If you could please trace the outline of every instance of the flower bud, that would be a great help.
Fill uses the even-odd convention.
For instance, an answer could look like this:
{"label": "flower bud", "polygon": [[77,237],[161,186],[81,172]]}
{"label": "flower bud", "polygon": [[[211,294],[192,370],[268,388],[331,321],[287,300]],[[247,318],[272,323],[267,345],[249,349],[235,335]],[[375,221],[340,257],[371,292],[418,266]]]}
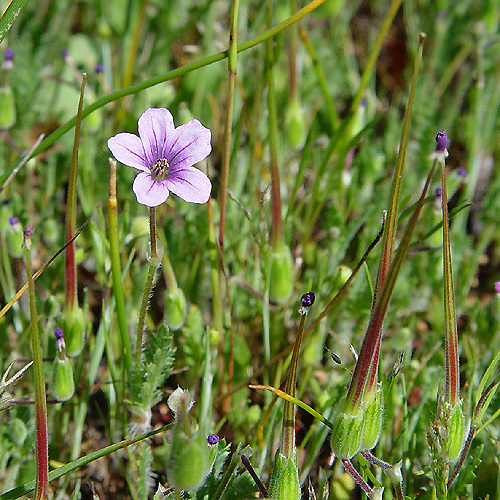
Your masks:
{"label": "flower bud", "polygon": [[290,250],[287,246],[284,245],[279,248],[272,251],[270,273],[270,299],[278,303],[284,303],[289,299],[293,290],[293,259]]}
{"label": "flower bud", "polygon": [[52,385],[52,392],[56,400],[61,401],[68,401],[73,395],[75,390],[72,366],[71,360],[64,355],[63,357],[57,356],[55,357],[53,366]]}
{"label": "flower bud", "polygon": [[377,390],[374,398],[367,406],[364,411],[364,422],[363,435],[361,445],[361,450],[370,450],[375,447],[379,439],[381,430],[383,409],[382,396],[381,390]]}
{"label": "flower bud", "polygon": [[67,356],[71,357],[75,357],[79,355],[83,349],[85,338],[85,322],[84,311],[80,307],[76,306],[71,310],[66,311],[65,316],[64,326],[66,349]]}
{"label": "flower bud", "polygon": [[361,450],[363,435],[363,429],[365,422],[363,411],[359,406],[353,409],[350,405],[344,403],[342,410],[338,413],[334,422],[334,426],[331,438],[331,446],[334,453],[341,459],[350,459]]}
{"label": "flower bud", "polygon": [[305,134],[306,130],[305,125],[305,115],[299,103],[298,99],[292,99],[289,103],[286,115],[285,124],[286,122],[286,133],[289,144],[294,148],[300,148],[303,144],[305,140]]}
{"label": "flower bud", "polygon": [[133,219],[130,229],[130,235],[133,239],[149,235],[150,228],[149,227],[149,218],[145,216],[138,216]]}
{"label": "flower bud", "polygon": [[168,290],[165,295],[165,319],[166,323],[171,330],[179,330],[184,324],[187,311],[187,306],[185,296],[181,288],[175,287],[175,288]]}
{"label": "flower bud", "polygon": [[4,86],[0,88],[0,129],[8,129],[14,125],[16,118],[14,98],[12,91],[10,86]]}
{"label": "flower bud", "polygon": [[167,468],[167,476],[169,483],[178,491],[197,489],[203,484],[205,478],[209,471],[210,467],[208,454],[209,450],[206,440],[203,436],[199,435],[188,437],[182,430],[183,426],[181,423],[177,423],[174,428],[172,441]]}
{"label": "flower bud", "polygon": [[278,448],[276,453],[271,477],[269,494],[271,500],[300,500],[301,496],[301,492],[296,457],[288,458],[283,456]]}
{"label": "flower bud", "polygon": [[25,441],[28,435],[28,431],[25,424],[22,420],[18,418],[14,418],[9,424],[9,428],[8,433],[9,433],[9,437],[16,445],[21,446]]}
{"label": "flower bud", "polygon": [[453,407],[449,406],[446,410],[448,414],[447,423],[447,435],[446,448],[445,448],[448,460],[452,462],[457,459],[462,449],[464,441],[464,418],[461,401],[458,401]]}

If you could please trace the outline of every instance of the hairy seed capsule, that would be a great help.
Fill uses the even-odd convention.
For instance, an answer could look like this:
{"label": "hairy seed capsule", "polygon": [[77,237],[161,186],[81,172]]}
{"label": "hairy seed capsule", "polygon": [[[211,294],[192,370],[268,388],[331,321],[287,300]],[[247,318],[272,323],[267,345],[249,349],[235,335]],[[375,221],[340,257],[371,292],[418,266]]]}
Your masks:
{"label": "hairy seed capsule", "polygon": [[177,425],[173,432],[173,437],[167,469],[167,477],[169,482],[175,489],[180,491],[197,489],[202,485],[208,472],[210,467],[208,453],[209,449],[206,440],[203,436],[186,436],[182,430],[180,425]]}
{"label": "hairy seed capsule", "polygon": [[448,459],[451,462],[457,459],[462,449],[464,440],[464,418],[461,401],[459,401],[453,406],[444,410],[448,413],[447,424],[447,433],[448,433],[446,445],[446,451]]}
{"label": "hairy seed capsule", "polygon": [[380,390],[378,390],[374,398],[367,406],[364,411],[364,421],[363,436],[361,444],[361,450],[370,450],[375,447],[379,439],[381,430],[383,410],[382,395]]}
{"label": "hairy seed capsule", "polygon": [[290,250],[287,246],[283,245],[281,248],[273,250],[271,257],[270,282],[270,298],[277,303],[284,303],[289,299],[293,290],[293,259]]}
{"label": "hairy seed capsule", "polygon": [[290,458],[283,457],[279,449],[276,453],[271,477],[269,494],[271,500],[300,500],[301,496],[301,492],[296,457]]}
{"label": "hairy seed capsule", "polygon": [[331,438],[331,446],[334,453],[341,459],[349,459],[358,453],[361,449],[363,433],[363,429],[365,421],[363,412],[361,408],[351,409],[348,404],[344,404],[342,410],[338,413],[334,422],[334,426]]}
{"label": "hairy seed capsule", "polygon": [[53,367],[53,376],[52,381],[53,387],[52,389],[55,399],[59,401],[67,401],[73,396],[75,389],[72,366],[71,360],[64,356],[62,359],[58,356],[55,357]]}

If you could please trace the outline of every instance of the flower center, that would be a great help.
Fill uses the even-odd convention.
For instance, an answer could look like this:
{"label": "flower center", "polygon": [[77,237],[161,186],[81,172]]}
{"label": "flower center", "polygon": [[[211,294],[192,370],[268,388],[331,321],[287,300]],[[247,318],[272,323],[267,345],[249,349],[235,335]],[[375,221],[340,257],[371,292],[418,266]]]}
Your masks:
{"label": "flower center", "polygon": [[153,164],[150,168],[151,177],[156,181],[161,181],[165,180],[168,176],[169,170],[169,164],[165,158],[160,158],[162,159],[157,160],[155,164]]}

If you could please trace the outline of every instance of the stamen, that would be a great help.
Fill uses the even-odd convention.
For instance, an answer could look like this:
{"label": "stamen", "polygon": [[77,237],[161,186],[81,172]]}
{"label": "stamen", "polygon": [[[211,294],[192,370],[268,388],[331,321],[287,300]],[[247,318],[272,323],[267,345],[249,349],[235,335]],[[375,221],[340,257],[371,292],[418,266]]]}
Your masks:
{"label": "stamen", "polygon": [[161,181],[165,180],[168,176],[169,170],[169,164],[165,158],[161,158],[154,164],[150,167],[150,172],[153,179],[157,181]]}

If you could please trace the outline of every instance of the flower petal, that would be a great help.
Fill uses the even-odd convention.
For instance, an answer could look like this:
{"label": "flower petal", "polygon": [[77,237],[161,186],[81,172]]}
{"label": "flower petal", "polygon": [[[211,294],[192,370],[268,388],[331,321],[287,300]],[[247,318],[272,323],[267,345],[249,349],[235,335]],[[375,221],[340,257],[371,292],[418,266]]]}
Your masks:
{"label": "flower petal", "polygon": [[149,166],[153,165],[158,159],[162,158],[162,154],[167,138],[172,135],[174,128],[173,118],[170,112],[164,108],[150,108],[145,111],[138,120],[138,127],[139,133],[144,149]]}
{"label": "flower petal", "polygon": [[190,120],[190,121],[178,127],[168,136],[163,153],[163,157],[167,159],[171,172],[191,166],[207,157],[211,151],[211,131],[203,126],[198,120]]}
{"label": "flower petal", "polygon": [[209,178],[202,172],[195,168],[188,167],[177,170],[169,176],[165,182],[169,190],[186,201],[194,203],[203,203],[207,202],[210,196],[212,186]]}
{"label": "flower petal", "polygon": [[150,207],[154,207],[159,205],[167,199],[169,195],[169,191],[164,181],[162,182],[154,181],[151,176],[151,175],[145,172],[141,172],[136,177],[133,184],[133,190],[139,203]]}
{"label": "flower petal", "polygon": [[120,133],[108,139],[108,147],[116,159],[117,160],[125,165],[145,171],[149,171],[149,166],[145,157],[144,156],[144,149],[140,138],[134,134],[126,133]]}

